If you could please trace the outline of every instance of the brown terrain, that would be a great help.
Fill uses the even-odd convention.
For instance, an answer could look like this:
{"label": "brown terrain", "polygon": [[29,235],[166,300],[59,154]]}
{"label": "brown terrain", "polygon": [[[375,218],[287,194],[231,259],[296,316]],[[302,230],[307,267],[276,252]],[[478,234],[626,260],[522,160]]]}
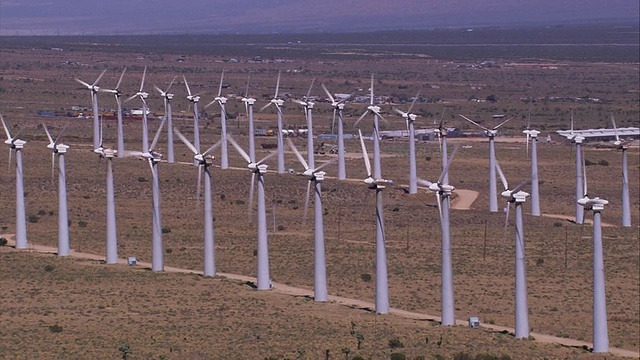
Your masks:
{"label": "brown terrain", "polygon": [[[178,64],[172,55],[67,51],[0,48],[0,110],[12,131],[27,141],[24,152],[25,191],[30,251],[0,248],[3,306],[0,315],[0,358],[118,358],[130,347],[132,359],[279,358],[323,359],[328,349],[330,359],[361,357],[383,359],[400,352],[410,359],[489,355],[525,359],[604,359],[581,348],[591,343],[592,269],[591,226],[571,223],[575,207],[575,153],[554,131],[569,127],[570,110],[575,109],[577,128],[609,127],[612,112],[619,127],[638,126],[638,64],[563,63],[553,70],[536,65],[464,70],[449,62],[406,59],[386,60],[339,60],[340,68],[323,61],[294,59],[278,64],[225,63],[223,58],[192,55]],[[488,213],[488,144],[486,138],[449,138],[449,147],[460,146],[450,170],[450,181],[458,190],[452,204],[451,225],[457,319],[479,316],[484,328],[440,327],[440,229],[435,197],[423,190],[413,196],[391,187],[384,191],[391,315],[375,315],[370,309],[375,294],[374,195],[360,180],[366,176],[360,156],[349,157],[346,182],[328,178],[323,185],[328,283],[332,301],[326,304],[313,303],[313,221],[303,216],[306,181],[302,176],[266,174],[271,274],[275,290],[259,293],[246,284],[255,276],[256,223],[246,221],[250,175],[241,157],[230,148],[230,170],[213,169],[213,195],[218,278],[206,279],[196,273],[202,270],[202,203],[196,200],[197,169],[191,166],[191,153],[180,143],[175,143],[177,164],[160,164],[166,273],[153,273],[144,269],[151,260],[151,186],[148,166],[135,158],[114,159],[119,256],[135,256],[144,263],[137,267],[103,265],[105,234],[105,166],[91,150],[91,119],[35,116],[39,110],[57,110],[90,105],[89,95],[73,78],[91,81],[105,68],[109,68],[100,85],[113,87],[124,65],[129,67],[122,86],[127,97],[137,90],[144,65],[149,66],[146,89],[151,94],[154,83],[164,88],[176,75],[174,113],[190,113],[181,78],[184,73],[194,91],[204,91],[202,107],[212,100],[223,68],[228,92],[242,95],[248,74],[252,71],[251,94],[258,99],[256,110],[272,96],[277,70],[283,70],[281,91],[302,96],[315,76],[336,93],[369,86],[370,70],[376,74],[376,94],[439,97],[445,102],[416,104],[419,128],[429,128],[444,115],[446,126],[477,131],[456,115],[461,112],[495,126],[491,114],[515,115],[496,143],[496,153],[507,178],[515,185],[531,176],[522,132],[531,110],[531,126],[542,131],[538,148],[542,217],[524,215],[531,341],[516,341],[509,333],[514,321],[514,221],[504,230],[504,213]],[[639,155],[637,145],[628,150],[633,228],[620,227],[621,153],[604,144],[585,146],[590,194],[610,200],[603,214],[603,232],[611,356],[638,357],[640,329]],[[57,180],[53,182],[43,122],[56,134],[64,128],[63,142],[71,146],[66,158],[71,245],[78,256],[66,259],[38,253],[57,245]],[[9,164],[7,150],[0,152],[0,233],[15,234],[15,163]],[[407,182],[407,140],[392,139],[381,142],[383,175],[405,186]],[[437,140],[417,143],[418,176],[434,181],[440,174],[440,154]],[[240,116],[229,120],[231,133],[244,146],[248,145],[243,103],[231,99],[226,112]],[[200,123],[203,146],[216,142],[220,133],[218,109],[211,106]],[[332,108],[320,102],[314,111],[315,133],[330,132]],[[520,98],[554,96],[578,97],[587,94],[606,103],[535,101],[532,107]],[[128,149],[140,149],[140,122],[128,120],[124,131]],[[286,125],[301,126],[305,120],[295,103],[286,102]],[[403,129],[406,124],[386,105],[381,105],[388,121],[382,130]],[[116,121],[104,120],[104,145],[115,147]],[[366,105],[347,104],[347,132]],[[256,114],[262,127],[275,126],[273,109]],[[162,116],[162,100],[155,93],[150,95],[151,110]],[[191,138],[192,123],[187,115],[175,125]],[[472,94],[482,99],[493,93],[500,99],[495,103],[468,102]],[[112,97],[100,93],[100,107],[114,108]],[[302,171],[292,153],[287,153],[287,167]],[[357,154],[359,142],[349,139],[346,151]],[[166,150],[166,129],[160,138],[159,151]],[[293,139],[300,150],[305,148],[305,139]],[[269,137],[258,137],[257,144],[276,141]],[[336,155],[317,155],[320,162]],[[357,333],[365,337],[358,350]],[[160,123],[150,119],[151,132]],[[328,176],[335,176],[335,168],[328,167]],[[361,129],[371,130],[366,118]],[[312,94],[323,95],[317,85]],[[268,153],[259,148],[258,158]],[[73,59],[78,65],[63,65]]]}

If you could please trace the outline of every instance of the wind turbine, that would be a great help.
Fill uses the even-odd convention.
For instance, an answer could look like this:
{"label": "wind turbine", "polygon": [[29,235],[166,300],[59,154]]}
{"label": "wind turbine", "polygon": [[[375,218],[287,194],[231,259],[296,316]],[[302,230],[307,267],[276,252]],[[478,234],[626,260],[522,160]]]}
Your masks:
{"label": "wind turbine", "polygon": [[529,117],[527,125],[527,129],[523,131],[527,137],[527,143],[526,147],[528,152],[529,141],[531,140],[531,212],[532,216],[540,216],[541,214],[540,208],[539,189],[538,164],[537,159],[537,149],[538,135],[540,132],[536,130],[530,129],[530,112]]}
{"label": "wind turbine", "polygon": [[100,91],[108,93],[114,94],[116,100],[117,106],[117,129],[118,133],[117,150],[118,154],[124,154],[125,150],[124,145],[123,124],[122,107],[122,103],[121,99],[122,93],[120,87],[123,77],[127,69],[125,67],[114,89],[110,89],[100,88]]}
{"label": "wind turbine", "polygon": [[93,147],[94,149],[98,148],[99,144],[100,137],[99,128],[99,116],[98,101],[97,94],[99,90],[98,83],[105,73],[107,69],[105,69],[93,83],[89,84],[83,81],[78,78],[74,78],[77,82],[85,86],[91,92],[91,96],[93,116]]}
{"label": "wind turbine", "polygon": [[[93,151],[102,158],[106,159],[106,241],[106,264],[118,264],[117,233],[114,187],[113,176],[113,158],[117,156],[118,152],[109,148],[105,148],[101,146]],[[121,157],[133,152],[125,152],[124,154],[120,154]]]}
{"label": "wind turbine", "polygon": [[7,139],[4,143],[10,146],[10,155],[12,150],[15,150],[16,154],[16,236],[16,249],[26,249],[28,246],[26,228],[26,218],[24,194],[23,164],[22,161],[22,150],[27,142],[16,137],[11,136],[2,116],[1,114],[0,117]]}
{"label": "wind turbine", "polygon": [[244,96],[241,101],[245,103],[245,108],[247,116],[248,122],[249,152],[249,156],[252,162],[255,162],[255,135],[254,128],[253,107],[255,103],[256,99],[249,97],[249,85],[250,77],[247,81],[246,89]]}
{"label": "wind turbine", "polygon": [[[380,168],[375,169],[373,174],[367,151],[361,132],[359,128],[359,134],[363,156],[368,177],[364,179],[365,184],[371,189],[376,190],[376,286],[375,309],[376,313],[383,314],[389,313],[388,281],[384,223],[383,212],[383,195],[382,190],[389,184],[393,184],[393,181],[381,178]],[[377,131],[374,131],[374,135],[377,135]],[[374,157],[374,164],[376,159]]]}
{"label": "wind turbine", "polygon": [[211,188],[211,177],[210,168],[212,164],[213,156],[207,155],[212,151],[223,143],[223,138],[200,155],[195,147],[183,134],[179,132],[177,128],[172,129],[178,137],[194,154],[194,161],[203,167],[205,177],[204,188],[204,194],[205,198],[204,203],[204,276],[214,277],[216,273],[215,258],[214,232],[212,199]]}
{"label": "wind turbine", "polygon": [[515,303],[515,337],[528,339],[530,332],[528,317],[529,310],[528,306],[525,249],[525,245],[523,225],[523,213],[522,206],[529,194],[521,190],[526,185],[529,183],[528,181],[521,183],[512,190],[509,190],[509,185],[497,161],[495,162],[496,168],[504,187],[504,191],[500,195],[506,199],[507,203],[505,227],[508,223],[509,209],[511,203],[515,203],[515,214],[516,218],[515,225]]}
{"label": "wind turbine", "polygon": [[338,118],[338,170],[337,174],[338,180],[345,180],[346,178],[345,148],[344,144],[343,115],[344,105],[343,100],[337,101],[328,90],[323,83],[321,86],[331,101],[331,104],[334,109],[333,113],[332,128],[333,130],[337,112]]}
{"label": "wind turbine", "polygon": [[284,174],[285,172],[284,154],[283,133],[283,117],[282,108],[284,101],[278,97],[278,94],[280,83],[281,72],[279,72],[274,96],[270,101],[259,110],[261,111],[265,110],[269,106],[273,104],[277,110],[277,124],[278,128],[277,137],[277,163],[278,161],[277,170],[277,174]]}
{"label": "wind turbine", "polygon": [[290,139],[288,139],[289,145],[296,155],[299,161],[305,169],[303,175],[309,179],[305,204],[305,217],[308,210],[309,192],[312,181],[314,186],[314,300],[318,302],[325,302],[328,300],[325,252],[324,225],[323,220],[322,191],[322,183],[326,173],[320,170],[332,162],[330,161],[316,168],[310,167]]}
{"label": "wind turbine", "polygon": [[587,211],[593,211],[593,353],[605,353],[609,352],[609,343],[607,319],[606,302],[605,281],[603,251],[601,223],[601,212],[609,202],[598,197],[592,198],[588,197],[587,192],[587,183],[585,175],[584,180],[584,192],[583,197],[576,202]]}
{"label": "wind turbine", "polygon": [[627,153],[628,145],[623,141],[619,138],[615,121],[613,115],[611,115],[611,120],[614,128],[616,140],[614,143],[622,153],[622,227],[631,227],[631,219],[630,200],[628,180],[628,172]]}
{"label": "wind turbine", "polygon": [[136,156],[148,161],[152,174],[152,262],[152,271],[159,272],[164,270],[162,230],[160,203],[160,198],[159,175],[157,165],[162,160],[162,154],[154,151],[154,149],[159,139],[160,134],[166,121],[166,117],[161,123],[150,146],[145,146],[146,151],[140,152],[129,152],[128,156]]}
{"label": "wind turbine", "polygon": [[[69,232],[68,215],[67,202],[66,179],[65,155],[70,146],[58,142],[62,133],[62,131],[58,136],[55,142],[45,124],[43,125],[49,141],[48,147],[52,152],[52,160],[54,160],[57,153],[59,164],[58,191],[59,198],[58,221],[58,256],[68,256],[70,251],[69,240]],[[54,164],[52,161],[52,167]]]}
{"label": "wind turbine", "polygon": [[379,118],[384,119],[380,112],[380,107],[374,104],[374,93],[373,89],[374,83],[374,76],[375,75],[371,74],[370,97],[370,104],[367,109],[354,124],[353,127],[357,127],[358,123],[368,114],[371,112],[373,115],[373,141],[374,145],[373,164],[373,175],[377,178],[381,178],[381,163],[379,139]]}
{"label": "wind turbine", "polygon": [[[307,158],[308,166],[313,169],[315,167],[314,162],[314,156],[313,133],[313,126],[312,111],[315,103],[309,100],[310,94],[311,91],[315,82],[315,77],[312,81],[307,93],[303,100],[293,100],[302,106],[304,111],[307,124]],[[291,142],[288,143],[292,144]]]}
{"label": "wind turbine", "polygon": [[225,105],[227,101],[226,97],[222,96],[222,91],[224,76],[224,70],[222,73],[217,95],[214,100],[205,106],[205,109],[216,102],[220,106],[221,116],[221,136],[222,140],[221,151],[221,169],[228,169],[228,156],[227,145],[226,138],[227,140],[226,119],[226,109]]}
{"label": "wind turbine", "polygon": [[175,163],[174,150],[174,145],[173,134],[171,130],[173,128],[172,117],[172,110],[171,101],[173,98],[174,94],[169,92],[169,91],[175,80],[174,77],[165,91],[164,91],[157,86],[154,86],[155,88],[160,94],[164,101],[164,109],[165,117],[167,120],[167,127],[169,130],[167,133],[167,163]]}
{"label": "wind turbine", "polygon": [[485,130],[489,138],[489,150],[490,154],[489,165],[489,208],[490,212],[497,212],[498,210],[497,198],[496,181],[495,165],[496,161],[495,152],[494,139],[497,133],[497,129],[512,119],[510,118],[506,120],[494,127],[490,129],[483,126],[463,115],[460,114],[458,115],[471,123],[484,130]]}
{"label": "wind turbine", "polygon": [[182,76],[188,93],[187,98],[193,105],[194,118],[193,133],[194,139],[193,144],[197,151],[200,152],[200,147],[199,124],[199,116],[198,105],[200,98],[199,94],[192,94],[189,86],[185,76]]}
{"label": "wind turbine", "polygon": [[266,173],[268,165],[264,163],[275,154],[273,152],[257,162],[252,161],[250,157],[235,141],[230,135],[228,140],[248,163],[248,167],[252,174],[250,193],[249,212],[252,207],[254,185],[256,177],[258,184],[257,229],[257,290],[267,290],[271,289],[271,282],[269,272],[269,263],[266,216],[266,206],[264,186],[264,174]]}
{"label": "wind turbine", "polygon": [[451,245],[450,232],[449,212],[450,206],[450,197],[455,188],[446,182],[449,166],[457,150],[457,147],[451,154],[441,174],[436,183],[421,179],[416,180],[420,185],[428,187],[428,189],[436,194],[440,217],[442,241],[441,244],[441,310],[441,324],[447,326],[455,325],[455,313]]}
{"label": "wind turbine", "polygon": [[415,139],[414,122],[417,117],[417,115],[411,112],[419,95],[419,91],[415,97],[407,111],[405,112],[398,109],[394,108],[394,111],[400,115],[405,119],[407,127],[409,138],[409,194],[413,194],[417,193],[417,181],[416,166],[415,143]]}
{"label": "wind turbine", "polygon": [[[147,110],[148,106],[146,100],[149,94],[143,90],[146,76],[147,67],[145,66],[143,74],[139,91],[135,94],[125,100],[127,102],[137,97],[141,100],[143,106],[142,113],[142,153],[149,153],[148,131]],[[99,145],[102,146],[102,144]]]}

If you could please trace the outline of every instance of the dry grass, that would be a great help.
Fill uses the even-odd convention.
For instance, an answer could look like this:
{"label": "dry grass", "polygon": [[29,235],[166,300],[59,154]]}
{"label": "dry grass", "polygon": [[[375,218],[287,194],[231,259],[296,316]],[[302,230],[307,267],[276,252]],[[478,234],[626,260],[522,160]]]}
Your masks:
{"label": "dry grass", "polygon": [[[512,326],[514,301],[513,228],[503,240],[504,214],[488,214],[487,179],[487,142],[450,139],[450,143],[473,146],[459,149],[449,175],[453,186],[481,192],[470,211],[456,211],[451,214],[457,318],[478,315],[482,321]],[[3,52],[3,62],[16,61],[24,66],[4,70],[1,86],[5,89],[0,105],[6,120],[23,128],[21,136],[27,140],[24,157],[27,214],[40,218],[27,226],[29,242],[56,246],[57,184],[51,181],[50,158],[38,120],[30,115],[35,108],[89,104],[88,94],[76,89],[72,77],[94,78],[100,71],[92,68],[61,69],[60,54],[37,52],[40,63],[25,57],[29,52]],[[537,332],[586,340],[591,340],[591,229],[552,218],[525,216],[530,316],[530,326]],[[434,314],[440,312],[440,234],[434,196],[425,193],[409,196],[395,189],[386,190],[385,205],[391,307]],[[141,280],[124,271],[97,266],[88,269],[131,281],[125,288],[111,280],[98,284],[67,281],[59,293],[82,294],[86,286],[101,286],[100,294],[120,293],[118,300],[109,299],[107,304],[127,313],[129,289],[134,287],[146,295],[134,303],[144,307],[144,321],[128,330],[149,332],[139,339],[162,338],[175,326],[189,341],[200,331],[179,325],[213,319],[228,326],[209,330],[209,337],[227,330],[225,345],[206,351],[231,351],[223,357],[256,352],[259,346],[233,334],[245,328],[232,324],[254,315],[237,309],[238,316],[194,316],[202,295],[165,302],[161,299],[192,291],[190,283],[204,284],[196,277],[135,272]],[[363,282],[362,274],[375,275],[374,252],[374,197],[362,183],[327,180],[323,185],[329,290],[333,294],[373,301],[375,281]],[[71,245],[76,250],[104,255],[105,211],[104,163],[100,163],[90,149],[91,122],[73,119],[45,119],[54,133],[66,126],[64,141],[72,145],[67,158]],[[298,176],[269,174],[266,179],[269,225],[275,208],[277,232],[269,235],[272,280],[309,289],[313,287],[313,223],[302,218],[306,180]],[[603,228],[610,340],[612,346],[638,351],[640,334],[640,281],[638,229]],[[255,276],[255,222],[247,223],[248,171],[214,169],[213,180],[217,269],[221,271]],[[197,169],[185,165],[160,164],[163,226],[172,231],[164,235],[166,264],[193,269],[202,268],[202,205],[195,201]],[[134,255],[146,261],[151,258],[151,188],[149,167],[135,158],[114,160],[120,257]],[[257,356],[279,355],[293,357],[302,342],[294,346],[293,335],[314,333],[308,327],[323,322],[324,316],[356,316],[346,310],[302,301],[248,292],[227,304],[253,302],[262,306],[275,306],[269,313],[285,319],[281,326],[269,325],[274,317],[256,320],[264,323],[258,333],[271,331],[281,337],[263,341],[274,350]],[[561,79],[576,81],[555,89],[563,93],[579,93],[586,82],[580,75],[588,73],[606,86],[592,89],[594,96],[615,98],[613,104],[580,106],[583,124],[593,126],[606,123],[610,109],[622,114],[637,112],[637,95],[621,88],[633,88],[638,76],[624,77],[630,69],[589,64],[573,64],[563,70]],[[538,145],[543,213],[574,214],[575,161],[567,144]],[[505,99],[496,105],[472,105],[458,101],[446,113],[455,114],[471,109],[483,116],[501,110],[526,116],[529,107],[516,100],[542,88],[523,84],[536,78],[537,70],[515,68],[510,74],[512,89],[506,87],[500,75],[484,73],[484,80]],[[603,221],[618,225],[620,217],[620,154],[615,151],[599,151],[586,147],[586,158],[592,161],[606,160],[610,166],[588,166],[589,192],[611,201],[603,213]],[[509,180],[516,184],[530,175],[523,142],[497,144],[497,156]],[[452,80],[441,90],[451,98],[465,97],[462,87],[475,79],[455,85],[460,72],[408,62],[396,70],[389,70],[389,64],[366,63],[383,78],[390,79],[403,69],[415,69],[425,76],[436,70]],[[376,323],[388,322],[388,335],[407,329],[407,343],[422,344],[418,329],[447,333],[456,337],[448,354],[465,349],[456,347],[475,333],[414,324],[390,325],[403,320],[379,316]],[[87,332],[107,339],[99,345],[115,357],[120,341],[128,341],[146,357],[159,356],[148,342],[135,345],[133,336],[107,334],[99,320],[83,329],[74,344],[88,341]],[[382,151],[393,156],[383,158],[383,176],[406,183],[406,142],[384,141]],[[0,222],[9,234],[14,232],[14,169],[0,175]],[[437,142],[418,144],[418,170],[421,177],[435,178],[440,174]],[[566,118],[570,104],[536,104],[534,124],[550,128],[562,127],[556,117]],[[638,194],[639,158],[637,149],[631,149],[629,159],[632,217],[636,227],[640,218]],[[545,353],[541,344],[508,342],[497,334],[483,341],[490,353],[492,346],[517,358],[525,358],[514,346],[535,346],[535,354]],[[256,76],[256,94],[270,93],[275,69],[263,69]],[[318,340],[314,352],[330,348],[335,356],[347,342],[331,341],[332,327],[327,325],[324,340]],[[219,138],[219,122],[205,122],[200,134],[205,145]],[[138,149],[140,140],[140,125],[131,121],[125,128],[128,147]],[[203,88],[217,84],[218,63],[207,63],[203,83],[190,86]],[[168,84],[170,77],[187,70],[156,66],[152,80]],[[302,303],[297,316],[316,316],[291,327],[290,301]],[[229,80],[237,88],[244,88],[245,69],[229,68]],[[210,346],[202,337],[194,343],[162,342],[186,351]],[[362,179],[364,170],[360,159],[349,160],[347,176]],[[325,109],[314,116],[319,129],[328,130],[330,112]],[[84,313],[72,307],[60,321],[65,334],[74,327],[61,321]],[[106,142],[115,145],[115,124],[107,122],[104,129]],[[189,150],[176,143],[176,160],[190,162]],[[337,75],[316,64],[309,64],[309,71],[331,78]],[[308,72],[290,90],[295,93],[306,93]],[[68,263],[78,273],[80,264],[50,258],[59,270]],[[65,344],[43,327],[53,349]],[[235,137],[246,145],[243,121],[240,129],[232,128]],[[39,304],[12,290],[26,308]],[[507,132],[519,134],[523,121],[510,123]],[[74,301],[96,306],[94,299],[78,296]],[[390,127],[403,128],[402,120],[390,116]],[[243,166],[243,160],[232,152],[231,166]],[[135,89],[137,80],[132,74],[124,86]],[[442,105],[430,105],[429,109],[439,108],[426,121],[439,116]],[[113,325],[131,322],[128,316],[112,320]],[[0,167],[7,168],[7,153],[1,152]],[[357,142],[347,142],[348,151],[359,151]],[[287,167],[300,168],[289,153]],[[1,254],[18,262],[26,255]],[[302,118],[291,114],[289,122],[302,124]],[[348,334],[348,320],[336,327]],[[187,123],[179,123],[188,137],[191,132]],[[118,61],[138,63],[127,55]],[[66,56],[89,58],[87,54],[73,53]],[[377,346],[383,348],[388,340],[383,336]],[[227,292],[244,294],[233,285]],[[113,80],[119,70],[112,70],[107,76]],[[176,319],[165,320],[171,308]],[[27,328],[19,325],[11,337]],[[353,73],[361,78],[366,84],[367,74]],[[161,150],[167,146],[164,136],[160,140]],[[178,100],[175,109],[187,109]],[[554,351],[550,358],[566,356]],[[86,344],[76,351],[95,348]],[[384,79],[380,92],[390,85]],[[163,327],[157,331],[143,324]],[[45,72],[41,64],[53,64]],[[92,54],[94,62],[104,55]],[[360,62],[349,63],[355,70]],[[116,69],[122,64],[109,62]]]}

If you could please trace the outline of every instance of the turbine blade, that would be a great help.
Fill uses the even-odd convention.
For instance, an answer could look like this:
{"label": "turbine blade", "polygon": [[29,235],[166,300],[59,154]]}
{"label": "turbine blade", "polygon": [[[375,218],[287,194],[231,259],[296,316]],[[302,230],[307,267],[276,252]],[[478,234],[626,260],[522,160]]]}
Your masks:
{"label": "turbine blade", "polygon": [[336,114],[337,110],[334,106],[332,121],[331,126],[331,130],[333,134],[334,132],[335,126]]}
{"label": "turbine blade", "polygon": [[250,191],[249,193],[248,210],[248,214],[249,222],[251,222],[252,218],[253,203],[255,186],[255,180],[256,174],[254,171],[252,174]]}
{"label": "turbine blade", "polygon": [[233,146],[248,163],[252,163],[252,162],[249,156],[245,151],[245,150],[241,148],[239,144],[229,135],[228,138],[228,140]]}
{"label": "turbine blade", "polygon": [[277,83],[275,91],[274,99],[278,97],[279,86],[280,86],[281,71],[278,72]]}
{"label": "turbine blade", "polygon": [[440,222],[442,224],[443,217],[442,212],[442,201],[440,193],[436,193],[437,203],[438,208],[439,212]]}
{"label": "turbine blade", "polygon": [[418,91],[408,110],[407,109],[407,114],[411,113],[411,111],[413,108],[418,98],[420,91]]}
{"label": "turbine blade", "polygon": [[199,164],[198,167],[198,172],[197,187],[197,191],[196,198],[199,203],[201,191],[201,185],[202,179],[201,181],[202,175],[202,171],[203,169],[201,164]]}
{"label": "turbine blade", "polygon": [[258,110],[260,111],[258,112],[261,112],[265,110],[268,106],[272,104],[273,103],[269,102]]}
{"label": "turbine blade", "polygon": [[195,147],[179,130],[175,127],[173,129],[174,132],[178,137],[196,156],[198,153]]}
{"label": "turbine blade", "polygon": [[311,186],[312,180],[310,179],[307,183],[307,189],[305,201],[304,216],[304,220],[306,221],[308,217],[309,202]]}
{"label": "turbine blade", "polygon": [[[154,85],[154,88],[159,92],[161,96],[164,96],[165,94],[165,92],[156,85]],[[166,104],[166,99],[165,102]]]}
{"label": "turbine blade", "polygon": [[99,82],[107,70],[108,69],[104,69],[99,76],[94,82],[92,85],[92,86],[96,86]]}
{"label": "turbine blade", "polygon": [[203,155],[204,156],[208,154],[212,151],[221,146],[221,145],[224,140],[225,139],[221,138],[213,145],[204,152]]}
{"label": "turbine blade", "polygon": [[[54,142],[52,138],[48,129],[47,129],[46,125],[43,124],[43,127],[45,131],[48,138],[49,142],[50,145],[54,145]],[[55,150],[55,147],[54,149],[51,150]]]}
{"label": "turbine blade", "polygon": [[319,171],[328,166],[336,162],[337,161],[336,158],[333,158],[328,161],[315,168],[313,171],[314,173]]}
{"label": "turbine blade", "polygon": [[12,139],[12,138],[4,120],[3,116],[0,113],[0,120],[2,123],[3,128],[7,137],[7,139],[11,141]]}
{"label": "turbine blade", "polygon": [[619,143],[620,139],[617,130],[616,124],[615,121],[613,114],[611,114],[611,119],[614,130],[616,141],[618,141]]}
{"label": "turbine blade", "polygon": [[273,157],[277,154],[277,151],[274,151],[270,153],[262,159],[255,164],[260,165],[264,163]]}
{"label": "turbine blade", "polygon": [[51,165],[52,178],[52,182],[54,181],[55,163],[55,152],[52,152]]}
{"label": "turbine blade", "polygon": [[525,181],[517,185],[512,191],[512,193],[516,193],[522,189],[525,186],[531,183],[530,179]]}
{"label": "turbine blade", "polygon": [[126,67],[125,67],[122,72],[120,77],[116,85],[115,90],[119,90],[121,83],[123,79],[123,77],[127,69]]}
{"label": "turbine blade", "polygon": [[217,97],[220,97],[221,95],[223,83],[224,75],[224,70],[222,70],[221,78],[218,91]]}
{"label": "turbine blade", "polygon": [[418,178],[417,181],[417,183],[421,185],[427,187],[429,187],[433,184],[429,181],[424,179]]}
{"label": "turbine blade", "polygon": [[290,148],[292,149],[299,161],[303,166],[305,170],[308,170],[309,168],[307,162],[306,162],[301,154],[293,143],[291,139],[292,138],[287,137],[287,142]]}
{"label": "turbine blade", "polygon": [[314,77],[311,82],[310,86],[306,95],[305,100],[309,100],[308,99],[312,90],[314,84],[316,80]]}
{"label": "turbine blade", "polygon": [[249,90],[250,76],[249,74],[246,86],[245,91],[244,97],[246,98],[250,95],[248,95]]}
{"label": "turbine blade", "polygon": [[504,255],[505,248],[506,246],[508,232],[508,226],[510,210],[510,206],[511,202],[507,202],[507,206],[506,211],[504,228],[503,233],[502,255]]}
{"label": "turbine blade", "polygon": [[508,122],[514,118],[515,117],[511,117],[509,118],[493,128],[493,130],[497,130],[500,127]]}
{"label": "turbine blade", "polygon": [[335,100],[334,98],[327,88],[323,82],[321,85],[321,86],[333,104],[334,102],[335,104]]}
{"label": "turbine blade", "polygon": [[372,72],[371,77],[370,94],[370,105],[373,105],[374,103],[374,75]]}
{"label": "turbine blade", "polygon": [[76,81],[81,84],[90,89],[91,89],[91,85],[83,81],[78,78],[75,78],[75,82]]}
{"label": "turbine blade", "polygon": [[367,172],[367,176],[370,177],[372,176],[371,166],[366,147],[360,129],[358,129],[359,133],[359,137],[360,139],[363,157],[365,163],[365,167]]}
{"label": "turbine blade", "polygon": [[140,151],[125,150],[125,153],[121,155],[123,156],[121,157],[141,157],[145,154]]}
{"label": "turbine blade", "polygon": [[526,134],[526,153],[528,157],[528,151],[530,138],[530,134],[528,131]]}
{"label": "turbine blade", "polygon": [[499,176],[504,187],[504,189],[505,191],[509,189],[508,187],[508,183],[501,168],[496,158],[495,165],[496,171],[498,172]]}
{"label": "turbine blade", "polygon": [[459,147],[457,145],[449,156],[447,163],[440,176],[438,180],[438,184],[441,184],[442,182],[446,177],[454,157]]}
{"label": "turbine blade", "polygon": [[161,132],[166,121],[166,118],[162,120],[158,129],[157,130],[150,147],[149,146],[149,151],[153,150],[155,147],[159,139],[160,135]]}
{"label": "turbine blade", "polygon": [[487,131],[489,131],[491,130],[481,125],[465,116],[461,114],[458,115],[463,118],[473,124]]}
{"label": "turbine blade", "polygon": [[407,113],[406,113],[394,107],[391,109],[400,115],[404,117],[406,117],[404,116],[409,114]]}
{"label": "turbine blade", "polygon": [[145,66],[143,73],[141,84],[139,91],[140,92],[144,91],[143,90],[145,80],[146,76],[147,67]]}
{"label": "turbine blade", "polygon": [[583,186],[584,196],[586,197],[588,193],[587,188],[587,184],[586,167],[586,163],[584,151],[580,151],[582,152],[582,161],[583,179]]}
{"label": "turbine blade", "polygon": [[358,124],[369,112],[368,108],[358,119],[353,125],[354,128],[357,127]]}
{"label": "turbine blade", "polygon": [[192,96],[192,94],[190,88],[186,79],[186,76],[183,75],[183,80],[187,90],[188,94],[188,96]]}

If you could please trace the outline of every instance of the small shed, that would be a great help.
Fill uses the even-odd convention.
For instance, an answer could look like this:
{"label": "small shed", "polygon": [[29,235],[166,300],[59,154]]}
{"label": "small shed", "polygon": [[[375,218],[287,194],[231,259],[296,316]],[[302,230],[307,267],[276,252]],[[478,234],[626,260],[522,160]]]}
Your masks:
{"label": "small shed", "polygon": [[138,263],[138,261],[136,257],[131,256],[127,258],[127,264],[130,266],[136,266]]}
{"label": "small shed", "polygon": [[474,328],[479,328],[480,326],[480,322],[478,317],[469,317],[468,322],[469,327]]}

